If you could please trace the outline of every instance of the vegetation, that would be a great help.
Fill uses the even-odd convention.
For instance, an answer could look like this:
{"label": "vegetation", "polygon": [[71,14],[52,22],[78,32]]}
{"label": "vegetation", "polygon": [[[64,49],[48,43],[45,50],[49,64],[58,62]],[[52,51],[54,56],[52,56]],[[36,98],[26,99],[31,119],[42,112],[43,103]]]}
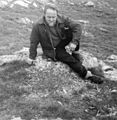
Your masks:
{"label": "vegetation", "polygon": [[[117,81],[105,80],[104,84],[100,85],[93,84],[87,81],[82,80],[73,73],[73,71],[69,71],[68,66],[63,66],[63,68],[55,69],[57,63],[53,63],[53,65],[46,68],[42,70],[38,69],[34,66],[30,66],[24,61],[12,61],[14,62],[3,64],[5,65],[0,66],[0,120],[12,120],[14,116],[14,118],[20,117],[23,120],[62,120],[60,119],[67,120],[117,120]],[[61,13],[65,13],[69,16],[77,20],[85,20],[89,21],[89,24],[82,23],[84,33],[90,33],[90,35],[83,34],[81,41],[81,49],[85,50],[93,54],[98,58],[105,60],[109,55],[113,54],[117,54],[117,44],[116,40],[117,36],[117,9],[111,9],[102,2],[99,3],[104,7],[100,7],[98,3],[96,7],[88,7],[83,4],[78,4],[78,0],[74,0],[75,4],[74,5],[70,4],[66,0],[61,2],[58,0]],[[0,25],[0,55],[7,55],[12,54],[23,47],[29,47],[29,40],[32,24],[32,22],[26,23],[21,21],[21,17],[22,18],[26,17],[35,22],[42,13],[42,9],[40,8],[36,9],[32,8],[21,8],[23,7],[16,8],[12,8],[7,7],[3,8],[0,8]],[[114,8],[116,8],[116,0],[108,1],[110,0],[104,0],[107,2]]]}

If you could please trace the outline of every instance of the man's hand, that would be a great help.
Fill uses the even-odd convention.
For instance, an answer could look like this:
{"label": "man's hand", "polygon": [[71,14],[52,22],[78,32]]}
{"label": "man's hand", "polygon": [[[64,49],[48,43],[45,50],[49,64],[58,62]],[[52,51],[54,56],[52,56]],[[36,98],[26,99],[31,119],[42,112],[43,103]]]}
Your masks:
{"label": "man's hand", "polygon": [[77,44],[71,43],[70,43],[65,47],[67,52],[70,54],[72,54],[73,51],[75,51],[76,45]]}
{"label": "man's hand", "polygon": [[72,43],[68,43],[70,44],[68,45],[71,52],[72,50],[72,52],[75,51],[76,45],[77,44]]}
{"label": "man's hand", "polygon": [[36,63],[36,60],[34,60],[29,58],[25,61],[30,65],[32,65]]}

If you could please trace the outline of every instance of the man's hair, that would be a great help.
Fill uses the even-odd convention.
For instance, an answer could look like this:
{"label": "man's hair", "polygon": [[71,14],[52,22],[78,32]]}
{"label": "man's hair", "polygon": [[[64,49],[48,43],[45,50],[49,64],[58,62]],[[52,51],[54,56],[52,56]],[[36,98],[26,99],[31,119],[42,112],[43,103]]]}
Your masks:
{"label": "man's hair", "polygon": [[46,13],[47,9],[51,9],[57,11],[58,14],[58,8],[55,4],[51,3],[47,3],[44,8],[44,15]]}

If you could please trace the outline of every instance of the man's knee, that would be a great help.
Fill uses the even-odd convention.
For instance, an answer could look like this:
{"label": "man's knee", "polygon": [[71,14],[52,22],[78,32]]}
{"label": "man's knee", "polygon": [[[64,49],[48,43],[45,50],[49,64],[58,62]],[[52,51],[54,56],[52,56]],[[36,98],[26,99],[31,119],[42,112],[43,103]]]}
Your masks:
{"label": "man's knee", "polygon": [[77,61],[76,63],[72,63],[68,65],[74,70],[74,72],[78,73],[81,78],[85,78],[86,74],[87,74],[87,70],[86,69],[81,63]]}

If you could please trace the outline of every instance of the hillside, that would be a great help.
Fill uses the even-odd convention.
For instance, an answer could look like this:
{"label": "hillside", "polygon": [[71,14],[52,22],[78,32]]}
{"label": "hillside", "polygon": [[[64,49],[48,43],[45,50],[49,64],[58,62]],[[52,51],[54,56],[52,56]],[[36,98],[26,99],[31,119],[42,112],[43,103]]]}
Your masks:
{"label": "hillside", "polygon": [[[84,34],[81,41],[81,48],[92,53],[93,52],[98,57],[105,58],[110,55],[113,54],[117,54],[117,47],[116,49],[117,44],[116,40],[117,30],[117,19],[116,14],[117,16],[116,4],[116,0],[111,1],[107,0],[91,0],[81,0],[83,1],[78,0],[70,1],[71,0],[58,1],[60,0],[56,1],[60,9],[60,13],[64,13],[73,18],[77,20],[80,20],[84,30]],[[0,5],[5,7],[1,7],[0,13],[1,15],[0,20],[2,24],[1,24],[0,28],[1,30],[0,34],[2,44],[0,44],[2,47],[0,48],[1,50],[0,54],[9,54],[13,51],[16,50],[15,46],[20,49],[22,48],[22,43],[23,41],[23,46],[29,46],[29,37],[31,29],[32,24],[32,20],[34,23],[41,15],[43,6],[46,2],[39,0],[41,1],[35,0],[30,0],[30,2],[26,0],[8,0],[9,2],[4,5]],[[20,43],[19,46],[17,46],[17,42]],[[9,41],[9,37],[10,39],[10,44]],[[4,53],[2,51],[3,49]],[[92,4],[91,6],[89,5]]]}
{"label": "hillside", "polygon": [[[117,118],[117,0],[51,0],[0,0],[0,67],[0,120],[116,120]],[[61,14],[65,14],[74,19],[82,25],[82,32],[80,53],[82,54],[83,58],[83,64],[87,67],[101,67],[102,72],[104,73],[105,79],[104,83],[102,85],[98,85],[85,81],[80,78],[67,66],[62,63],[43,60],[40,54],[40,45],[39,48],[39,54],[37,58],[37,61],[34,66],[31,66],[26,63],[28,56],[29,41],[32,25],[42,15],[42,11],[44,6],[47,2],[52,2],[58,5]]]}

